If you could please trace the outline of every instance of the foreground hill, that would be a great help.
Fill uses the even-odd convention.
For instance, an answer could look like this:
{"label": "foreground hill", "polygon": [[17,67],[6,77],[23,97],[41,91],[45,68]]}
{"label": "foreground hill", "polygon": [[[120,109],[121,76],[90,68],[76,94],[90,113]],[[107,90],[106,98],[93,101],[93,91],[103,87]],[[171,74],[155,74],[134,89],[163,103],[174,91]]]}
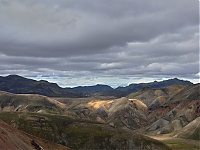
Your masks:
{"label": "foreground hill", "polygon": [[144,150],[148,149],[165,150],[169,149],[167,146],[160,142],[147,137],[130,130],[125,130],[111,127],[105,124],[79,119],[73,119],[65,116],[44,114],[17,113],[8,113],[2,112],[4,113],[0,113],[0,118],[9,124],[16,127],[21,130],[33,135],[62,144],[74,149],[127,149]]}
{"label": "foreground hill", "polygon": [[52,97],[83,97],[83,94],[79,93],[80,92],[70,91],[70,90],[59,87],[56,83],[50,83],[47,81],[43,81],[45,80],[38,81],[30,79],[25,78],[17,75],[8,75],[10,76],[2,77],[0,75],[0,90],[18,94],[38,94],[47,96]]}
{"label": "foreground hill", "polygon": [[55,149],[60,150],[69,150],[69,148],[56,144],[52,142],[47,141],[33,136],[28,135],[10,126],[1,120],[0,121],[0,146],[2,150],[5,149],[10,150],[21,149],[26,150],[24,149],[40,150],[44,150],[46,149],[51,150]]}

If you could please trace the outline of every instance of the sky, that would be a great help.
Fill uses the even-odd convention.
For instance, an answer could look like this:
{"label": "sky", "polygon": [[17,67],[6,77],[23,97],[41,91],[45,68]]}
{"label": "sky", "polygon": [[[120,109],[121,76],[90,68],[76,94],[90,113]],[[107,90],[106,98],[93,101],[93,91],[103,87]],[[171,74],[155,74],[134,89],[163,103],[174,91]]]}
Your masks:
{"label": "sky", "polygon": [[5,76],[11,74],[15,74],[39,80],[46,80],[57,83],[63,87],[70,87],[84,85],[106,84],[115,87],[120,86],[124,86],[131,83],[148,82],[156,80],[158,81],[176,77],[182,79],[189,80],[195,83],[199,83],[199,1],[195,0],[111,0],[7,0],[0,0],[0,76]]}

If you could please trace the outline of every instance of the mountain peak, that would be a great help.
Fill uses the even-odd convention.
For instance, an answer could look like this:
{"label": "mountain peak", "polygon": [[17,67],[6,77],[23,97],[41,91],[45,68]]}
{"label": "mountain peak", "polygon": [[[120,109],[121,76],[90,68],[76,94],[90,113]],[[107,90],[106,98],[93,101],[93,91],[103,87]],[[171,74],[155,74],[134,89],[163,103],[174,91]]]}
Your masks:
{"label": "mountain peak", "polygon": [[25,78],[21,76],[17,75],[8,75],[10,76],[2,77],[0,79],[0,90],[9,92],[13,93],[22,94],[39,94],[52,97],[81,97],[85,96],[78,92],[70,91],[66,89],[60,87],[55,83],[51,83],[45,80],[38,81],[31,79]]}
{"label": "mountain peak", "polygon": [[16,75],[12,74],[14,75],[9,75],[4,78],[20,78],[20,79],[24,78],[24,77],[17,75]]}
{"label": "mountain peak", "polygon": [[108,85],[98,84],[91,86],[80,86],[72,88],[69,89],[72,90],[82,92],[98,92],[110,90],[113,90],[113,88]]}

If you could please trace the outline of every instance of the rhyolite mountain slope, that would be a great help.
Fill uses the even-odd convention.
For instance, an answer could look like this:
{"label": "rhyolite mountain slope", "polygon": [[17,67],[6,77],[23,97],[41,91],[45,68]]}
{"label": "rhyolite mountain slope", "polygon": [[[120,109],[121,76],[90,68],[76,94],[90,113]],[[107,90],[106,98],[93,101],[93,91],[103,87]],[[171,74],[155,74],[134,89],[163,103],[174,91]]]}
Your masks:
{"label": "rhyolite mountain slope", "polygon": [[0,75],[0,90],[3,91],[19,94],[38,94],[47,96],[52,97],[83,97],[84,95],[82,93],[68,90],[60,87],[55,83],[49,83],[49,82],[44,80],[38,81],[30,79],[25,78],[17,75],[8,75],[10,76],[2,77]]}
{"label": "rhyolite mountain slope", "polygon": [[137,92],[130,93],[127,97],[130,99],[132,98],[137,99],[141,101],[147,105],[149,109],[156,107],[163,104],[164,103],[175,96],[175,94],[179,93],[179,92],[185,88],[185,86],[181,86],[174,85],[170,86],[169,86],[161,88],[144,88],[141,90]]}
{"label": "rhyolite mountain slope", "polygon": [[62,114],[63,114],[66,108],[65,104],[59,102],[53,99],[45,96],[34,94],[15,94],[2,91],[0,91],[0,112],[30,112],[43,113]]}
{"label": "rhyolite mountain slope", "polygon": [[197,118],[188,124],[184,127],[179,130],[173,132],[172,135],[175,137],[190,139],[196,140],[200,140],[200,117],[197,117]]}
{"label": "rhyolite mountain slope", "polygon": [[147,109],[146,105],[141,102],[137,100],[129,100],[124,97],[119,99],[105,100],[96,100],[80,99],[76,100],[74,99],[70,100],[66,99],[66,104],[59,102],[59,98],[56,99],[34,94],[14,94],[6,92],[0,91],[0,112],[24,112],[45,113],[58,114],[63,115],[67,115],[76,118],[83,118],[92,120],[106,123],[116,127],[127,127],[133,129],[139,128],[148,124],[145,113]]}
{"label": "rhyolite mountain slope", "polygon": [[[159,89],[146,88],[139,92],[131,93],[128,98],[124,97],[117,99],[107,99],[102,100],[86,98],[81,98],[77,99],[71,98],[50,98],[43,96],[31,94],[13,94],[5,92],[0,92],[0,97],[1,111],[5,112],[6,111],[13,112],[11,111],[25,112],[48,113],[67,115],[76,118],[83,118],[87,119],[106,123],[112,126],[123,128],[124,127],[131,129],[137,129],[151,124],[162,118],[161,121],[165,115],[172,116],[171,112],[173,108],[179,104],[176,114],[184,114],[184,112],[187,112],[188,123],[189,122],[196,118],[198,113],[194,113],[198,107],[198,90],[199,84],[196,85],[185,86],[171,86]],[[184,108],[188,105],[194,108],[192,112],[188,114],[187,108]],[[197,100],[191,100],[191,98],[195,99]],[[187,92],[187,96],[185,95]]]}
{"label": "rhyolite mountain slope", "polygon": [[[175,127],[172,128],[173,124],[177,123],[181,124],[181,128],[189,123],[199,116],[200,109],[199,106],[199,84],[194,84],[187,86],[171,86],[159,89],[146,88],[138,92],[132,93],[127,97],[129,98],[124,97],[117,99],[107,99],[102,100],[86,98],[75,99],[65,98],[50,98],[43,96],[31,94],[13,94],[5,92],[0,92],[0,103],[2,112],[14,112],[12,111],[21,112],[50,113],[55,114],[67,115],[76,118],[82,118],[102,122],[110,125],[116,127],[134,129],[138,129],[142,127],[149,126],[149,131],[153,131],[155,130],[160,133],[164,133],[174,131]],[[163,122],[167,124],[161,125],[156,124],[163,124]],[[165,125],[169,125],[167,127],[163,128]]]}
{"label": "rhyolite mountain slope", "polygon": [[[177,129],[182,128],[200,115],[199,88],[200,84],[193,84],[186,86],[170,86],[158,89],[146,88],[138,92],[132,93],[126,97],[118,98],[120,99],[98,100],[78,100],[62,99],[62,103],[66,103],[67,108],[65,112],[67,115],[78,118],[84,118],[97,121],[103,122],[108,124],[112,126],[123,128],[125,127],[131,129],[138,129],[149,125],[148,131],[156,131],[153,133],[169,133]],[[180,124],[178,128],[176,124]]]}
{"label": "rhyolite mountain slope", "polygon": [[19,149],[26,150],[24,149],[35,150],[55,150],[53,149],[62,150],[68,150],[70,149],[66,147],[49,141],[26,134],[17,129],[10,126],[1,120],[0,121],[0,149],[5,150],[15,150]]}
{"label": "rhyolite mountain slope", "polygon": [[[75,117],[86,118],[98,121],[105,122],[117,127],[127,127],[133,129],[137,129],[154,122],[165,114],[172,110],[165,105],[169,102],[173,100],[170,99],[177,99],[176,97],[180,97],[181,93],[187,93],[186,90],[191,88],[189,87],[194,87],[198,88],[198,83],[197,85],[181,86],[170,86],[158,89],[146,88],[138,92],[132,93],[126,98],[115,99],[109,100],[91,100],[87,101],[71,100],[66,100],[67,105],[67,111],[68,115],[71,115]],[[192,93],[187,96],[194,95],[199,92],[193,88],[190,90]],[[198,100],[198,95],[196,97]],[[175,104],[171,104],[172,106]]]}
{"label": "rhyolite mountain slope", "polygon": [[[108,100],[83,100],[79,99],[79,100],[62,99],[62,102],[66,103],[67,110],[66,108],[65,114],[72,117],[79,118],[83,118],[101,122],[108,124],[115,127],[135,129],[137,129],[148,124],[148,119],[147,121],[146,116],[147,106],[143,103],[135,99],[130,100],[125,97],[121,97],[123,98]],[[55,98],[59,101],[61,99],[57,98]]]}
{"label": "rhyolite mountain slope", "polygon": [[[157,105],[157,107],[152,107],[148,110],[148,114],[147,118],[149,119],[151,125],[147,128],[147,131],[151,132],[153,134],[159,134],[170,133],[176,131],[180,131],[184,128],[194,120],[200,116],[200,95],[199,91],[200,87],[200,84],[193,84],[195,85],[191,85],[187,86],[178,92],[173,96],[171,97],[161,105]],[[195,121],[199,123],[199,118]]]}
{"label": "rhyolite mountain slope", "polygon": [[[127,98],[123,98],[115,100],[100,100],[98,101],[83,99],[84,102],[74,102],[74,98],[72,101],[65,104],[54,99],[39,95],[31,94],[14,94],[6,92],[0,92],[0,105],[1,107],[0,118],[9,124],[25,132],[55,142],[59,144],[66,145],[71,148],[76,149],[84,148],[87,149],[125,149],[129,148],[142,149],[146,149],[149,147],[152,149],[168,149],[165,145],[156,141],[143,136],[134,132],[131,135],[129,131],[119,129],[119,128],[128,127],[134,129],[138,127],[136,118],[143,115],[142,119],[137,119],[146,123],[144,111],[146,110],[146,105],[136,100],[129,101]],[[108,107],[112,115],[109,119],[104,117],[109,114],[104,115],[104,113]],[[87,116],[83,116],[86,112],[86,105],[91,112]],[[130,117],[130,113],[136,115],[138,117]],[[104,123],[93,122],[89,120],[99,121]],[[82,120],[81,118],[90,119],[88,120]],[[68,113],[76,114],[75,116]],[[139,111],[135,110],[139,108]],[[115,120],[117,122],[111,122]]]}

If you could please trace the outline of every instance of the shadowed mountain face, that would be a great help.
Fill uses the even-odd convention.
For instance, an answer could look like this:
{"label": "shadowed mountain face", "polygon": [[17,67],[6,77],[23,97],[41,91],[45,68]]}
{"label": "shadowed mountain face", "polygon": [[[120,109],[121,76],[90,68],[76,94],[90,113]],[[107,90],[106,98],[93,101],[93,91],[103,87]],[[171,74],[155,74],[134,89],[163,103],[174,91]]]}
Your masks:
{"label": "shadowed mountain face", "polygon": [[109,96],[114,96],[118,98],[126,96],[131,93],[133,92],[137,92],[143,89],[154,88],[161,88],[173,85],[182,85],[184,86],[192,84],[191,82],[177,79],[178,78],[173,78],[175,79],[171,79],[159,82],[156,81],[154,82],[147,83],[131,84],[129,86],[123,87],[119,87],[115,89],[114,89],[107,85],[101,85],[87,86],[83,86],[72,88],[67,88],[74,91],[83,92],[84,92],[90,95],[90,96],[92,95]]}
{"label": "shadowed mountain face", "polygon": [[175,79],[171,79],[159,82],[156,81],[148,83],[132,84],[128,85],[130,86],[124,87],[120,87],[116,88],[116,90],[125,91],[128,93],[136,92],[142,90],[142,89],[147,87],[152,88],[161,88],[173,85],[188,85],[192,84],[191,82],[177,79],[178,78],[173,78]]}
{"label": "shadowed mountain face", "polygon": [[90,86],[80,86],[72,88],[67,88],[74,91],[83,92],[98,92],[110,90],[113,90],[113,88],[107,85],[106,85],[96,84],[98,85]]}
{"label": "shadowed mountain face", "polygon": [[60,87],[55,83],[50,83],[47,81],[42,81],[44,80],[38,81],[34,80],[25,78],[20,76],[14,75],[10,75],[6,77],[0,77],[0,90],[18,94],[38,94],[53,97],[83,97],[83,94],[82,94],[78,92],[68,90]]}

